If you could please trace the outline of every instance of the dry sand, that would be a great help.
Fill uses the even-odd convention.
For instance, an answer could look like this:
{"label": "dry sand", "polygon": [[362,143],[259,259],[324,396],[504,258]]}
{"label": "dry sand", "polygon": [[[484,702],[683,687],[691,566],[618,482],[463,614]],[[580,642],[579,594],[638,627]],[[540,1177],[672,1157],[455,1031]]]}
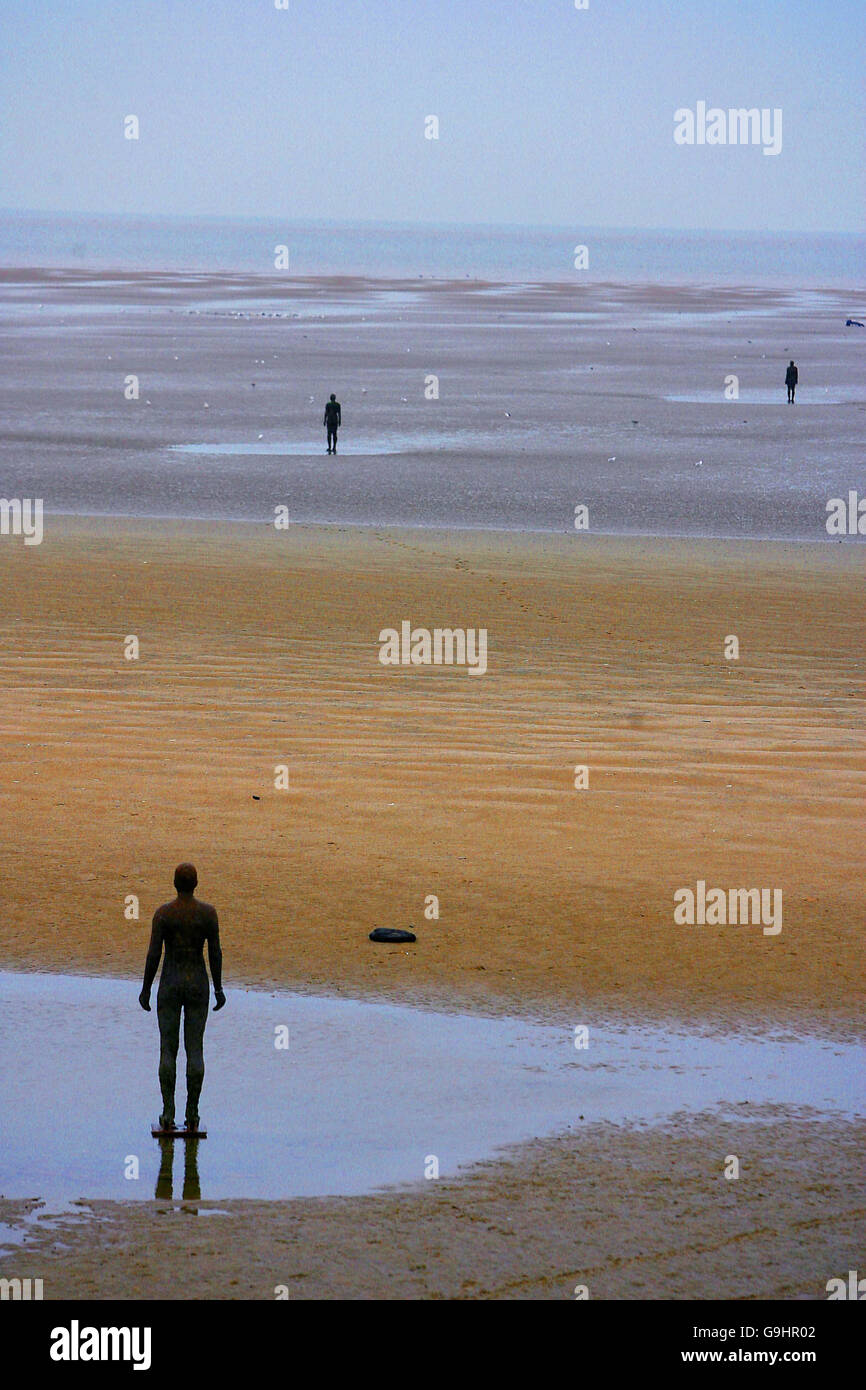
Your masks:
{"label": "dry sand", "polygon": [[[8,537],[0,549],[4,656],[0,676],[4,753],[1,951],[3,965],[135,975],[141,969],[151,911],[169,895],[172,865],[184,857],[199,864],[202,895],[220,908],[228,982],[268,983],[583,1019],[590,1008],[756,1022],[793,1017],[812,1026],[855,1029],[862,1011],[863,553],[855,544],[817,547],[390,532],[50,520],[41,547]],[[378,663],[378,632],[409,618],[415,625],[487,627],[490,670],[386,668]],[[783,931],[766,937],[759,926],[674,926],[673,891],[702,879],[709,885],[782,888]],[[416,928],[420,943],[412,951],[371,947],[366,934],[377,925]],[[141,921],[124,920],[124,895],[139,896]],[[139,636],[140,660],[124,661],[125,635]],[[439,896],[440,920],[424,920],[425,895]],[[740,660],[723,658],[726,635],[739,635]],[[575,765],[589,766],[589,790],[574,790]],[[276,765],[288,765],[290,790],[274,790]]]}

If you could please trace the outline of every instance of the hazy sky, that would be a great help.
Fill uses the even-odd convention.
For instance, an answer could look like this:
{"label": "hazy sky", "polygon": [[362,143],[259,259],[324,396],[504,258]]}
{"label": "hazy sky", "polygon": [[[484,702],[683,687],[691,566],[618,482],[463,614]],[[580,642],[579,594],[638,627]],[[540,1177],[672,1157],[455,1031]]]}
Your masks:
{"label": "hazy sky", "polygon": [[[591,0],[585,12],[567,0],[292,0],[286,11],[265,0],[0,0],[0,206],[15,208],[365,220],[546,223],[559,225],[818,230],[859,230],[863,224],[865,0]],[[701,100],[712,106],[782,108],[782,152],[766,157],[759,146],[676,146],[673,111]],[[140,118],[140,140],[124,140],[123,119],[130,113]],[[424,139],[424,118],[432,113],[440,121],[439,141]]]}

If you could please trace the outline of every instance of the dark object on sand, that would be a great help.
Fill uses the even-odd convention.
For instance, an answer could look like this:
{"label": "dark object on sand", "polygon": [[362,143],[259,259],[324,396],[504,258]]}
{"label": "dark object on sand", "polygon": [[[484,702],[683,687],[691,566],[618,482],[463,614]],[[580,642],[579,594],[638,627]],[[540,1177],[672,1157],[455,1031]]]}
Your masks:
{"label": "dark object on sand", "polygon": [[417,939],[413,932],[398,929],[384,928],[377,928],[369,934],[369,939],[376,942],[397,943],[414,943]]}
{"label": "dark object on sand", "polygon": [[854,320],[851,318],[846,319],[846,326],[851,326],[866,327],[866,325],[862,322]]}

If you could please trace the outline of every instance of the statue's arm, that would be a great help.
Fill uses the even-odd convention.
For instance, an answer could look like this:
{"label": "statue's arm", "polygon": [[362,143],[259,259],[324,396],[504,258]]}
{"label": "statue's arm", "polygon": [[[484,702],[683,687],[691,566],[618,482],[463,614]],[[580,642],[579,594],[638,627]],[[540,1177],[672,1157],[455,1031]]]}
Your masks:
{"label": "statue's arm", "polygon": [[225,1001],[222,986],[222,954],[219,935],[218,915],[214,909],[212,919],[207,930],[208,959],[210,972],[217,1001],[215,1009],[220,1008]]}
{"label": "statue's arm", "polygon": [[160,915],[158,910],[153,916],[151,938],[146,958],[142,990],[139,998],[142,1008],[149,1012],[150,1006],[149,1001],[151,989],[158,968],[163,946],[163,936]]}

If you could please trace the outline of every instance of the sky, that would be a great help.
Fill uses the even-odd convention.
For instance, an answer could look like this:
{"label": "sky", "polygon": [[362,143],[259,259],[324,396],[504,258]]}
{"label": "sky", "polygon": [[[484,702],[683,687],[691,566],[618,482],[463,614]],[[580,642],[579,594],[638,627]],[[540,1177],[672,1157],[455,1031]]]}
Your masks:
{"label": "sky", "polygon": [[[584,11],[569,0],[294,0],[283,10],[273,0],[0,0],[0,207],[10,209],[384,221],[856,232],[863,228],[865,0],[591,0]],[[775,157],[752,145],[676,145],[674,112],[701,102],[720,107],[782,108],[782,149]],[[124,117],[138,116],[139,140],[124,139]],[[425,139],[425,119],[438,117],[439,139]]]}

